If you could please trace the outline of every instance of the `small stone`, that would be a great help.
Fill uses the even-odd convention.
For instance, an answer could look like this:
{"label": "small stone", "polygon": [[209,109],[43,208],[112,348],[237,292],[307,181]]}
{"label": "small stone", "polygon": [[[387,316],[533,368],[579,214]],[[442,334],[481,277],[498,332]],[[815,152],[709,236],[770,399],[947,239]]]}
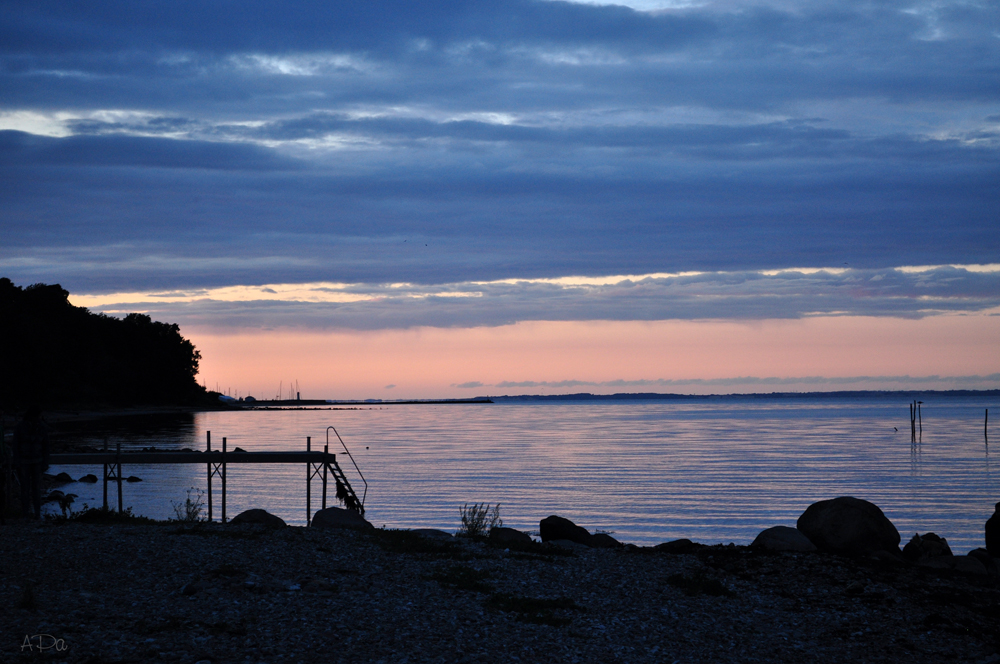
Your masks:
{"label": "small stone", "polygon": [[750,546],[756,548],[772,551],[813,552],[817,551],[817,547],[798,529],[785,526],[774,526],[763,531],[758,535]]}
{"label": "small stone", "polygon": [[691,553],[701,545],[694,543],[689,539],[684,538],[662,543],[654,547],[657,551],[670,554],[682,554]]}
{"label": "small stone", "polygon": [[495,527],[490,530],[489,540],[497,544],[508,544],[515,543],[531,544],[533,540],[528,534],[512,528],[504,527]]}
{"label": "small stone", "polygon": [[286,523],[281,518],[269,513],[262,509],[251,509],[240,513],[229,522],[232,524],[257,524],[277,528],[286,526]]}
{"label": "small stone", "polygon": [[424,537],[432,539],[454,539],[451,534],[441,530],[427,528],[429,529],[414,529],[409,532]]}
{"label": "small stone", "polygon": [[330,507],[316,512],[311,522],[311,527],[322,528],[341,529],[364,530],[374,530],[374,526],[363,518],[360,514],[352,510],[345,509],[334,507]]}
{"label": "small stone", "polygon": [[584,528],[577,525],[568,519],[556,515],[552,515],[540,521],[540,535],[543,542],[558,540],[568,540],[585,545],[590,546],[592,539],[592,535]]}

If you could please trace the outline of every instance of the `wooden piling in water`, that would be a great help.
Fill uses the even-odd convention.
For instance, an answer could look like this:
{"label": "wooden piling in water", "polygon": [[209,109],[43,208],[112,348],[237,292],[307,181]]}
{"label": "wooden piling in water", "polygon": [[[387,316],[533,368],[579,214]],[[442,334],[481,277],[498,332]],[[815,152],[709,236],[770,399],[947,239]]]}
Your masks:
{"label": "wooden piling in water", "polygon": [[[211,522],[213,518],[212,491],[212,465],[210,460],[206,465],[207,475],[207,486],[208,508],[208,521]],[[207,440],[206,445],[206,451],[211,453],[211,432],[207,430],[206,435]]]}

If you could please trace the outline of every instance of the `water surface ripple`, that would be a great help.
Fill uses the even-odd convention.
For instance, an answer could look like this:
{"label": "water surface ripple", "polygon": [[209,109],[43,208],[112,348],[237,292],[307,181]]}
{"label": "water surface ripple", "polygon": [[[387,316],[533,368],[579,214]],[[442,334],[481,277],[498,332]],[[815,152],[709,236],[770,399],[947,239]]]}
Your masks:
{"label": "water surface ripple", "polygon": [[[790,400],[723,399],[714,401],[513,403],[486,405],[389,405],[355,409],[228,412],[201,413],[152,426],[106,424],[79,435],[93,445],[108,436],[112,446],[204,449],[206,431],[211,431],[216,449],[225,435],[230,450],[237,446],[249,451],[305,450],[306,436],[313,436],[313,449],[322,449],[326,426],[333,425],[342,434],[369,483],[367,518],[377,526],[455,530],[459,523],[458,506],[473,502],[501,503],[505,525],[531,531],[549,514],[560,514],[592,530],[601,529],[628,543],[651,544],[683,537],[706,543],[749,543],[763,527],[793,524],[810,502],[850,494],[878,504],[906,538],[931,530],[947,538],[957,553],[983,545],[983,525],[1000,497],[996,463],[983,439],[983,409],[997,404],[981,398],[943,398],[923,403],[923,434],[918,445],[910,442],[907,401],[890,397],[868,399]],[[264,508],[293,524],[305,524],[305,466],[228,466],[228,516],[253,507]],[[143,477],[143,483],[125,485],[125,503],[141,514],[168,519],[188,487],[205,490],[205,466],[134,466],[123,473]],[[72,484],[79,503],[100,504],[101,486]],[[101,468],[62,467],[75,477]],[[355,470],[346,459],[340,459],[353,483]],[[318,506],[319,484],[313,483],[313,506]]]}

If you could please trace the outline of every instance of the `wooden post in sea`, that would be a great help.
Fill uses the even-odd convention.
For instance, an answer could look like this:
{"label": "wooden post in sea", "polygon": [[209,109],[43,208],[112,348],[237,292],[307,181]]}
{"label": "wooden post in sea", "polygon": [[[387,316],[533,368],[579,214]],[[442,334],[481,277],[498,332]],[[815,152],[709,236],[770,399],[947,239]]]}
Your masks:
{"label": "wooden post in sea", "polygon": [[[307,527],[311,525],[311,486],[312,468],[311,463],[307,460],[307,478],[306,476],[307,484]],[[311,452],[311,436],[307,436],[307,452]]]}
{"label": "wooden post in sea", "polygon": [[323,484],[322,507],[325,511],[327,507],[327,485],[328,481],[327,477],[328,459],[328,443],[324,447],[323,467],[322,486]]}
{"label": "wooden post in sea", "polygon": [[222,453],[222,465],[221,472],[222,494],[222,499],[221,522],[226,524],[226,462],[227,442],[227,438],[223,436]]}
{"label": "wooden post in sea", "polygon": [[[208,520],[210,523],[213,519],[212,485],[212,465],[210,459],[207,463],[207,485],[208,507]],[[211,431],[206,432],[207,437],[206,452],[211,452]]]}
{"label": "wooden post in sea", "polygon": [[988,407],[985,411],[984,428],[984,439],[988,445]]}
{"label": "wooden post in sea", "polygon": [[119,441],[116,445],[116,473],[118,500],[118,511],[120,515],[123,510],[122,481],[121,452],[121,444]]}
{"label": "wooden post in sea", "polygon": [[919,427],[919,432],[922,440],[922,427],[921,402],[917,401],[917,408]]}
{"label": "wooden post in sea", "polygon": [[[107,489],[108,477],[108,465],[105,460],[103,467],[103,508],[105,512],[108,510]],[[107,453],[108,445],[108,441],[106,437],[104,439],[103,451]]]}

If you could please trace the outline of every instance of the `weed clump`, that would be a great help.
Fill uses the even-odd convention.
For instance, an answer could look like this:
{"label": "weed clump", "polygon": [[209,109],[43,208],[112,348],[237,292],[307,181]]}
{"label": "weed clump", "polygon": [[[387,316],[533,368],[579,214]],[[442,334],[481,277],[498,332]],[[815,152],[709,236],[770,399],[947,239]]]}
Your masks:
{"label": "weed clump", "polygon": [[486,503],[475,504],[470,505],[466,503],[459,510],[462,524],[457,534],[466,537],[486,537],[493,528],[501,527],[503,522],[500,516],[500,503],[492,507]]}
{"label": "weed clump", "polygon": [[91,508],[86,503],[81,511],[72,513],[66,520],[86,523],[112,525],[121,524],[155,524],[160,523],[151,518],[134,514],[130,506],[119,512],[109,508]]}
{"label": "weed clump", "polygon": [[[191,486],[187,491],[187,495],[183,504],[176,501],[171,501],[175,513],[175,517],[174,521],[183,522],[199,522],[205,520],[202,514],[205,506],[204,499],[204,492]],[[197,491],[196,495],[192,499],[192,492]]]}

